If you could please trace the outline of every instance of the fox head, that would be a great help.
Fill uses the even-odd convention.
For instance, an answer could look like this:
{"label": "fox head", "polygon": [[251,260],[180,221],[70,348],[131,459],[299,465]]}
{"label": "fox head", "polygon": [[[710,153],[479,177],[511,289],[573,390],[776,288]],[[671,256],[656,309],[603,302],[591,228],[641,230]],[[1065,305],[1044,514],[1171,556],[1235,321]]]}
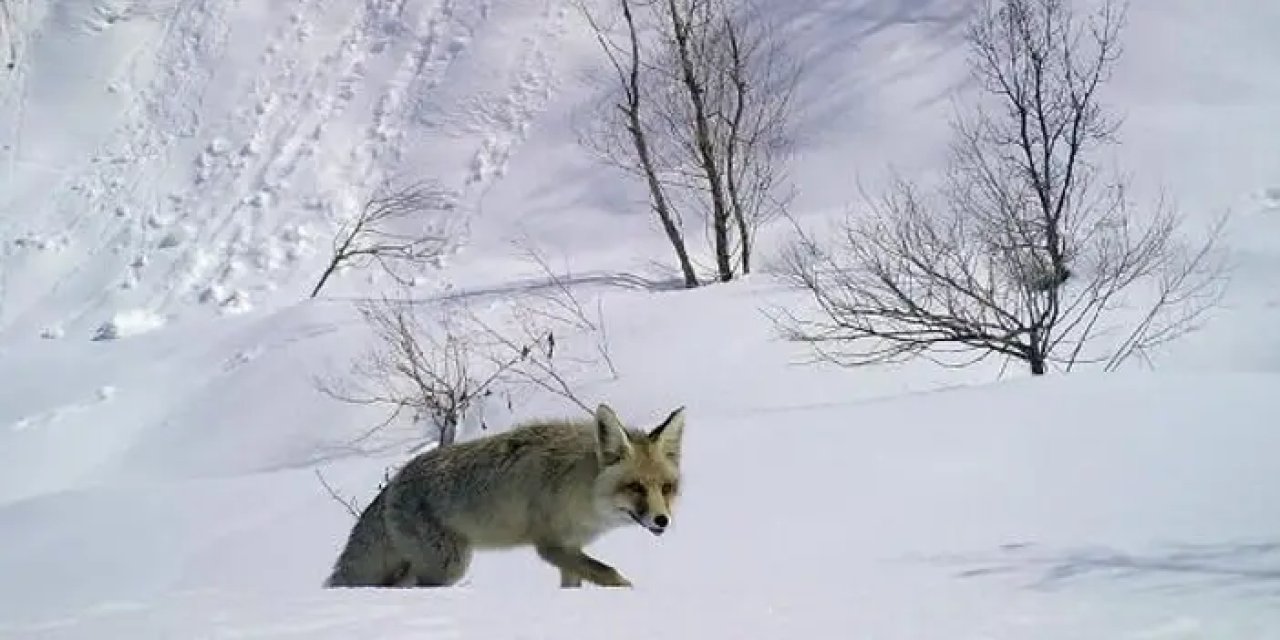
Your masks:
{"label": "fox head", "polygon": [[601,403],[596,412],[597,452],[602,470],[598,486],[604,509],[610,510],[612,515],[630,519],[656,535],[661,535],[671,523],[673,506],[679,492],[681,441],[684,424],[684,406],[677,409],[649,433],[625,428],[611,408]]}

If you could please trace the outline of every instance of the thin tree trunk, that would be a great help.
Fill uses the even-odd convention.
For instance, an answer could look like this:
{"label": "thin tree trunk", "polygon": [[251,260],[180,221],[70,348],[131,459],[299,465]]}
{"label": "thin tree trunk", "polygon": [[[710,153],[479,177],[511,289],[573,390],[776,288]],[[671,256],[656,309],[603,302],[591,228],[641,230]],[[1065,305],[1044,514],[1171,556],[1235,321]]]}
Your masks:
{"label": "thin tree trunk", "polygon": [[652,207],[659,218],[665,233],[675,252],[681,269],[686,289],[699,287],[699,282],[688,254],[683,237],[675,221],[665,197],[662,186],[656,174],[643,132],[638,129],[636,118],[632,116],[633,121],[631,126],[634,143],[644,171],[651,195]]}
{"label": "thin tree trunk", "polygon": [[1046,373],[1046,363],[1048,354],[1042,339],[1044,335],[1041,329],[1037,327],[1033,327],[1029,332],[1026,353],[1026,359],[1032,375],[1042,375]]}
{"label": "thin tree trunk", "polygon": [[725,147],[727,188],[733,216],[741,244],[740,266],[744,275],[750,273],[752,245],[753,240],[737,178],[738,170],[738,152],[740,148],[748,153],[752,150],[746,147],[752,144],[742,138],[742,131],[749,88],[745,79],[743,54],[738,38],[737,29],[731,18],[726,17],[724,21],[729,47],[731,69],[730,76],[735,101],[733,114]]}
{"label": "thin tree trunk", "polygon": [[317,297],[322,288],[330,277],[335,272],[339,262],[339,258],[335,256],[321,276],[311,292],[310,298],[314,298]]}
{"label": "thin tree trunk", "polygon": [[629,0],[622,0],[621,4],[629,33],[631,62],[627,103],[623,110],[628,120],[628,127],[650,192],[652,208],[659,218],[665,233],[675,252],[681,269],[686,288],[695,288],[700,285],[686,248],[684,240],[671,209],[654,163],[640,116],[641,102],[639,71],[641,66],[638,36]]}
{"label": "thin tree trunk", "polygon": [[457,438],[458,416],[452,412],[444,418],[444,422],[441,426],[438,441],[439,448],[453,445]]}
{"label": "thin tree trunk", "polygon": [[734,275],[729,246],[729,212],[724,193],[723,180],[717,161],[715,148],[711,136],[708,115],[703,94],[704,88],[696,75],[689,43],[689,30],[691,26],[687,16],[682,18],[676,0],[667,0],[683,81],[694,111],[695,142],[700,158],[700,164],[708,184],[709,195],[712,201],[713,231],[718,277],[723,283],[732,280]]}
{"label": "thin tree trunk", "polygon": [[311,292],[310,298],[315,298],[341,263],[351,258],[352,254],[352,246],[357,236],[363,233],[369,212],[367,205],[360,213],[357,219],[349,231],[339,244],[335,247],[332,259]]}

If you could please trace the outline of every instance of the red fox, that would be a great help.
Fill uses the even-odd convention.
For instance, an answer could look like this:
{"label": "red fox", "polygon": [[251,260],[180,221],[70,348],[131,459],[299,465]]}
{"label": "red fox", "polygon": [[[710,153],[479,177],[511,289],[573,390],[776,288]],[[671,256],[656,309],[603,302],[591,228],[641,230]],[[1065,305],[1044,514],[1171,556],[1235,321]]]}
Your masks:
{"label": "red fox", "polygon": [[611,408],[601,403],[592,421],[542,421],[515,427],[509,431],[432,450],[413,458],[394,476],[361,514],[325,586],[445,586],[455,584],[467,571],[473,550],[532,545],[541,558],[559,569],[562,587],[580,587],[583,580],[602,586],[632,586],[616,569],[586,554],[582,548],[609,530],[632,522],[659,536],[672,524],[672,509],[680,491],[680,459],[685,407],[678,408],[649,432],[625,428]]}

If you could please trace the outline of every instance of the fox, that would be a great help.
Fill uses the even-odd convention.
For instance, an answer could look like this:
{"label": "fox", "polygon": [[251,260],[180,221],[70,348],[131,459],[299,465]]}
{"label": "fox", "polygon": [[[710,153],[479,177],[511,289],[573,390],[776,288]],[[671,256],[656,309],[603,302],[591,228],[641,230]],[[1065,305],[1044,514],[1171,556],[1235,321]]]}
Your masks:
{"label": "fox", "polygon": [[532,547],[541,559],[559,571],[561,588],[579,588],[584,581],[603,587],[632,587],[632,583],[613,567],[585,553],[583,548],[608,531],[635,524],[658,537],[670,528],[681,482],[681,449],[686,407],[677,408],[649,431],[625,427],[612,408],[602,402],[589,419],[532,421],[502,432],[429,450],[409,460],[385,485],[359,515],[324,587],[446,587],[457,583],[468,571],[474,550]]}

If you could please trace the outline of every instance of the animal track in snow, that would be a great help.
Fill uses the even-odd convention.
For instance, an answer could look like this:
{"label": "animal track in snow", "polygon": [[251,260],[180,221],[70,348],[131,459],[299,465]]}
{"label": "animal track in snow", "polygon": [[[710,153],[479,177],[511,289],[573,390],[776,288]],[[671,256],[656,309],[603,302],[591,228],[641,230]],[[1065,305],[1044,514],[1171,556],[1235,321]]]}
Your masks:
{"label": "animal track in snow", "polygon": [[484,133],[484,139],[472,159],[466,181],[467,186],[479,185],[482,190],[492,180],[503,176],[512,153],[525,140],[531,122],[545,107],[550,98],[555,82],[552,64],[546,50],[547,43],[564,34],[567,12],[564,7],[548,8],[541,31],[535,35],[523,38],[517,67],[505,92],[499,95],[481,94],[473,97],[463,103],[464,116],[460,124],[462,130]]}
{"label": "animal track in snow", "polygon": [[[346,192],[361,195],[387,176],[422,168],[419,161],[439,138],[467,138],[461,147],[452,139],[446,162],[430,169],[472,201],[504,173],[510,157],[546,104],[552,83],[553,42],[564,29],[567,1],[557,0],[526,5],[475,0],[374,0],[358,3],[282,0],[254,5],[213,0],[88,0],[75,13],[76,20],[95,12],[109,25],[125,19],[143,38],[99,84],[100,93],[119,107],[102,113],[110,119],[82,163],[57,168],[58,180],[49,187],[61,197],[34,209],[0,252],[20,267],[36,265],[35,252],[62,252],[38,265],[56,270],[57,287],[14,295],[15,286],[5,287],[8,298],[20,300],[3,315],[14,318],[48,298],[86,295],[82,283],[96,288],[105,304],[169,313],[184,304],[222,311],[199,300],[211,286],[258,295],[285,281],[294,281],[349,207],[335,206]],[[506,31],[506,12],[521,18],[520,30]],[[510,40],[515,49],[485,44],[493,37]],[[296,236],[293,230],[309,226],[320,239]],[[456,245],[466,231],[446,229]],[[12,94],[0,97],[0,106],[14,104]],[[459,212],[456,226],[465,227],[468,215]],[[463,202],[460,210],[473,211],[475,202]]]}
{"label": "animal track in snow", "polygon": [[1260,199],[1265,210],[1280,211],[1280,186],[1273,186],[1262,191]]}
{"label": "animal track in snow", "polygon": [[117,391],[115,387],[108,385],[99,388],[95,391],[93,397],[87,400],[77,403],[44,411],[18,420],[10,425],[11,431],[24,431],[29,429],[46,427],[55,423],[67,415],[84,411],[110,400],[116,395]]}
{"label": "animal track in snow", "polygon": [[95,341],[113,340],[147,333],[163,327],[167,321],[165,317],[145,309],[131,309],[116,313],[112,318],[99,326],[93,337]]}

